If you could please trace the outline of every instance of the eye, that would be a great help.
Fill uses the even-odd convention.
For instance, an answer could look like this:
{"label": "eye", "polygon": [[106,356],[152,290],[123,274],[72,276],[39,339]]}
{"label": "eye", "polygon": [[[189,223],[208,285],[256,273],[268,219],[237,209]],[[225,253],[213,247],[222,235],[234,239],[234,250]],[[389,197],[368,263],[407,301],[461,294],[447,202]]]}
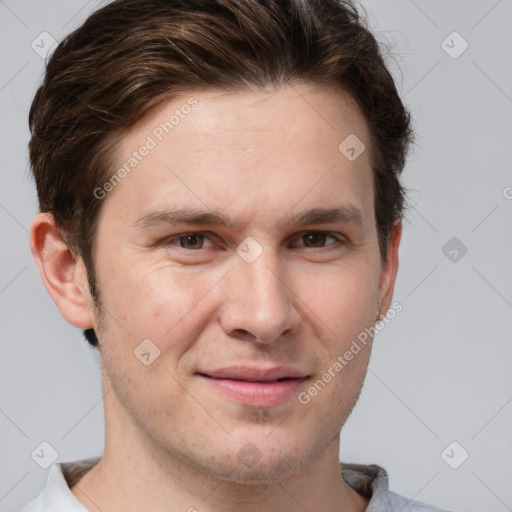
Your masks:
{"label": "eye", "polygon": [[197,233],[185,233],[187,234],[178,235],[171,238],[166,241],[166,245],[176,245],[176,241],[179,246],[185,249],[193,251],[203,249],[205,241],[209,239],[205,235]]}
{"label": "eye", "polygon": [[[309,232],[303,235],[299,240],[303,241],[305,246],[309,248],[321,248],[327,246],[337,245],[337,243],[344,243],[341,239],[335,236],[325,232],[318,232]],[[327,239],[333,239],[335,242],[326,244]]]}

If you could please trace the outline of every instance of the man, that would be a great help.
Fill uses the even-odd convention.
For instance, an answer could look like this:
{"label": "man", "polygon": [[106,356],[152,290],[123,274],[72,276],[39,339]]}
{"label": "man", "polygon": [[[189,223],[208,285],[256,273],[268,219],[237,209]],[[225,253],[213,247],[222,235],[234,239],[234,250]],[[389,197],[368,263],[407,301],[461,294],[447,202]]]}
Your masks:
{"label": "man", "polygon": [[66,321],[84,330],[86,339],[100,351],[106,425],[105,451],[101,458],[52,466],[46,487],[24,511],[48,510],[133,511],[358,511],[439,510],[389,492],[386,471],[377,465],[339,464],[339,433],[357,400],[367,371],[372,339],[365,334],[400,305],[392,304],[405,195],[399,181],[412,135],[410,121],[376,43],[351,3],[332,0],[212,0],[166,1],[120,0],[103,7],[58,46],[48,63],[45,79],[32,104],[30,154],[41,210],[32,223],[30,242],[46,288]]}

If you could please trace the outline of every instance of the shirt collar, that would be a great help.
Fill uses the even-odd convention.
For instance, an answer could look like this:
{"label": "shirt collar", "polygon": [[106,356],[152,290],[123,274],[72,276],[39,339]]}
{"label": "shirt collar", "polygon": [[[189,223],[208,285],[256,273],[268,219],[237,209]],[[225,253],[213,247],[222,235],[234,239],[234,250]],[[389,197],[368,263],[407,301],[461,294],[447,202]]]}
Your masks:
{"label": "shirt collar", "polygon": [[[99,458],[91,458],[73,462],[61,463],[54,463],[50,469],[46,485],[38,498],[45,510],[52,510],[52,512],[87,512],[86,508],[80,503],[70,490],[99,460]],[[388,476],[385,470],[377,465],[369,465],[341,463],[340,468],[342,476],[347,484],[363,496],[370,499],[366,512],[391,512],[392,510],[389,500]]]}

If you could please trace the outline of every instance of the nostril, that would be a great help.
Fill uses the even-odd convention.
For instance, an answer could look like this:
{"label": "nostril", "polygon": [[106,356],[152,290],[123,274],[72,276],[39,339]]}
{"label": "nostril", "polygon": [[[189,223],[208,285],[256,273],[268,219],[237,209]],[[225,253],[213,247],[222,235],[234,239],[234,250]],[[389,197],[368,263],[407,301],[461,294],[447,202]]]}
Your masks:
{"label": "nostril", "polygon": [[231,332],[232,336],[238,339],[240,339],[246,341],[256,342],[257,340],[256,336],[248,331],[243,329],[236,329]]}

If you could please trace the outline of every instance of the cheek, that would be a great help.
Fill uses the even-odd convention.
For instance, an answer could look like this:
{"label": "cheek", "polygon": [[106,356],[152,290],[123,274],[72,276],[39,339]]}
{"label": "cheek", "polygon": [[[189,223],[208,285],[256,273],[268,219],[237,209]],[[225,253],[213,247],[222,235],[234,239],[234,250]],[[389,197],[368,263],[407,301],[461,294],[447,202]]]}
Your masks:
{"label": "cheek", "polygon": [[301,275],[297,281],[297,295],[318,318],[328,327],[332,334],[336,334],[337,343],[351,336],[356,336],[363,329],[374,322],[378,295],[378,286],[377,277],[372,268],[359,269],[347,266],[338,267],[331,271],[308,276]]}
{"label": "cheek", "polygon": [[[132,264],[123,266],[121,264],[113,272],[112,278],[105,288],[104,305],[126,329],[134,339],[148,338],[154,341],[163,352],[169,349],[183,350],[189,342],[191,343],[204,327],[212,312],[209,308],[208,294],[225,273],[221,269],[199,272],[184,268],[180,269],[162,265],[143,269]],[[179,344],[175,337],[179,331]]]}

